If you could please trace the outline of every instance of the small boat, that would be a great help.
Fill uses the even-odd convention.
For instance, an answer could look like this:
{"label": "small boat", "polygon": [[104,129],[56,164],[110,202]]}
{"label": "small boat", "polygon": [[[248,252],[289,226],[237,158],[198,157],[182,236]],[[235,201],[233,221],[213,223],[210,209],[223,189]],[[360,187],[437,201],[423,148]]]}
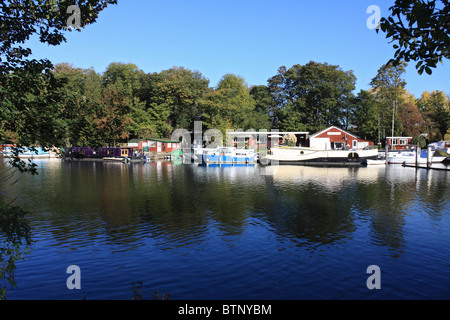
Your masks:
{"label": "small boat", "polygon": [[216,148],[198,148],[194,150],[194,159],[198,161],[199,160],[204,164],[251,164],[256,162],[257,158],[255,151],[250,149],[238,149],[234,147],[220,147]]}
{"label": "small boat", "polygon": [[[401,152],[393,152],[388,154],[388,164],[416,164],[416,151],[403,151]],[[428,160],[428,155],[427,150],[421,150],[421,151],[417,158],[417,164],[426,164]],[[430,151],[434,154],[431,157],[431,163],[439,163],[443,162],[446,158],[445,156],[442,156],[434,151]]]}

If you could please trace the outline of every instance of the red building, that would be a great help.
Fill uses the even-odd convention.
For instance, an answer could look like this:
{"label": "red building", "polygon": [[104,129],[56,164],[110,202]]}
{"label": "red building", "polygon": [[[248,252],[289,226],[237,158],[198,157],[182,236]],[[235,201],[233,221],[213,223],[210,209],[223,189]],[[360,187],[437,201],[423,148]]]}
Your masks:
{"label": "red building", "polygon": [[411,147],[410,145],[412,141],[412,137],[386,137],[386,142],[389,150],[399,150],[408,149]]}
{"label": "red building", "polygon": [[144,151],[149,151],[144,149],[147,148],[148,144],[146,139],[133,139],[128,142],[128,147],[130,147],[134,149],[136,152],[137,150]]}
{"label": "red building", "polygon": [[181,148],[181,141],[174,141],[162,139],[133,139],[128,142],[128,147],[132,148],[136,151],[146,152],[159,153],[165,153],[165,152],[169,153],[173,151]]}
{"label": "red building", "polygon": [[366,147],[373,147],[373,142],[366,140],[360,138],[355,135],[350,133],[335,126],[332,126],[325,129],[310,136],[309,141],[309,146],[315,148],[323,150],[336,150],[348,148],[351,149],[362,149]]}
{"label": "red building", "polygon": [[155,153],[165,152],[169,153],[175,150],[177,150],[181,148],[181,143],[180,141],[176,141],[160,139],[149,139],[147,140],[148,150],[150,152],[157,152]]}

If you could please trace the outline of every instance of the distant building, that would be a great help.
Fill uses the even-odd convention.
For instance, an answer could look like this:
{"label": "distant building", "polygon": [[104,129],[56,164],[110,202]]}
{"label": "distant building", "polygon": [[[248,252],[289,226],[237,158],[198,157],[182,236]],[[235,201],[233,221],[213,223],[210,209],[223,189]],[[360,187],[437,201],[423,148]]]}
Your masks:
{"label": "distant building", "polygon": [[145,148],[149,147],[148,146],[147,139],[133,139],[129,141],[128,142],[128,147],[130,147],[134,149],[135,151],[139,150],[141,151],[145,151]]}
{"label": "distant building", "polygon": [[310,136],[309,139],[309,146],[313,148],[324,150],[340,150],[348,148],[351,149],[362,149],[368,147],[373,147],[373,142],[366,140],[360,138],[355,135],[335,126],[331,126]]}
{"label": "distant building", "polygon": [[398,150],[409,149],[410,146],[412,142],[412,137],[386,137],[386,143],[389,149],[394,150]]}
{"label": "distant building", "polygon": [[128,142],[128,147],[132,148],[136,151],[156,153],[169,153],[173,151],[181,148],[181,141],[164,140],[166,139],[149,138],[151,139],[133,139]]}
{"label": "distant building", "polygon": [[295,131],[285,132],[275,131],[276,130],[267,132],[261,131],[227,131],[227,143],[231,145],[228,146],[233,146],[239,148],[258,148],[259,145],[263,143],[270,147],[270,146],[275,147],[285,143],[285,139],[289,136],[295,138],[294,144],[297,146],[305,146],[308,136],[309,132],[303,132]]}
{"label": "distant building", "polygon": [[147,139],[148,152],[165,153],[169,153],[175,150],[181,149],[181,143],[180,141],[176,141],[161,139]]}

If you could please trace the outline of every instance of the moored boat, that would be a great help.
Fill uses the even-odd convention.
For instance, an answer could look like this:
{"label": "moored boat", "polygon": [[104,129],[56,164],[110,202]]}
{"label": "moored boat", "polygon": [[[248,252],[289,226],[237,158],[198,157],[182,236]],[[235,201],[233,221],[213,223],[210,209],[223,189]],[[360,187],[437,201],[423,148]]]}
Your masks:
{"label": "moored boat", "polygon": [[251,149],[240,149],[233,147],[219,147],[217,148],[198,148],[194,150],[194,159],[204,164],[215,164],[213,163],[222,164],[252,164],[256,162],[257,158],[256,153]]}
{"label": "moored boat", "polygon": [[337,150],[323,150],[307,147],[276,147],[271,149],[269,155],[268,153],[267,158],[271,164],[288,165],[308,165],[331,166],[355,166],[367,165],[367,160],[377,160],[378,156],[378,149],[359,149]]}
{"label": "moored boat", "polygon": [[84,147],[70,147],[66,149],[65,159],[71,161],[95,161],[118,162],[144,162],[146,161],[145,157],[134,155],[133,148],[129,147],[102,147],[98,148]]}
{"label": "moored boat", "polygon": [[411,151],[393,152],[388,154],[388,164],[415,164],[417,161],[417,164],[425,164],[429,161],[432,163],[440,163],[446,160],[446,157],[441,155],[435,151],[431,150],[432,154],[428,160],[428,154],[427,150],[421,150],[420,154],[416,155],[416,151]]}

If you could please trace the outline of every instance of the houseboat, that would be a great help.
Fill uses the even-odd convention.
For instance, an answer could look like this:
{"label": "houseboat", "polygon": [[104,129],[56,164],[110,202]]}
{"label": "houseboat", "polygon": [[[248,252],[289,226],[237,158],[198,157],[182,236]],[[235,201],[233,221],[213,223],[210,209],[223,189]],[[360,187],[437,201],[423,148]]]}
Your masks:
{"label": "houseboat", "polygon": [[146,161],[145,157],[135,155],[133,148],[127,147],[85,147],[70,147],[66,149],[65,158],[66,160],[75,161],[103,161],[126,162],[144,162]]}
{"label": "houseboat", "polygon": [[358,166],[367,165],[368,160],[378,160],[378,149],[363,149],[326,150],[325,150],[308,147],[277,147],[271,149],[267,157],[268,162],[272,165],[307,165],[330,166]]}
{"label": "houseboat", "polygon": [[310,136],[308,140],[309,146],[301,147],[277,146],[271,148],[266,157],[268,163],[275,165],[308,165],[331,166],[358,166],[367,165],[368,160],[378,160],[378,150],[373,148],[373,142],[360,138],[355,135],[335,126],[331,126]]}

